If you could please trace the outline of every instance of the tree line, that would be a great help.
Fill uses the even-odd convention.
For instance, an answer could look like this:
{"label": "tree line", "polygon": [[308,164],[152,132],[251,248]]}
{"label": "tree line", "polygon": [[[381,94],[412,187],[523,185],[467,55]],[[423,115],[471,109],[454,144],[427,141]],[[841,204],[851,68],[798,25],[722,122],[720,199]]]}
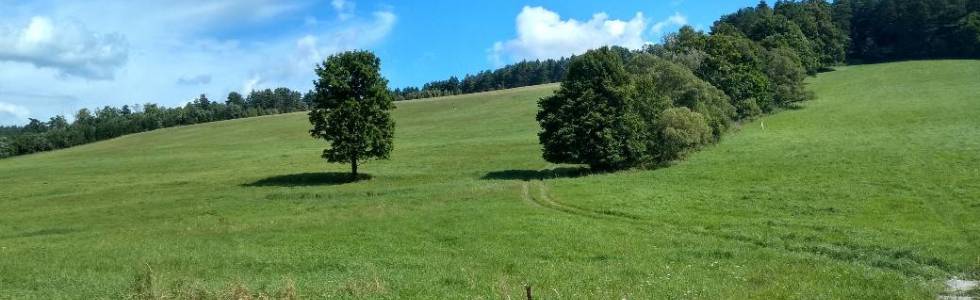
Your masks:
{"label": "tree line", "polygon": [[468,74],[461,80],[454,75],[446,80],[434,81],[424,84],[421,88],[416,87],[397,88],[391,91],[395,101],[465,94],[513,88],[557,82],[564,76],[567,71],[570,58],[524,61],[494,70],[486,70],[473,74]]}
{"label": "tree line", "polygon": [[718,140],[733,124],[793,106],[812,97],[804,88],[805,77],[845,62],[848,45],[847,33],[834,21],[832,4],[819,0],[801,1],[778,1],[772,8],[764,2],[721,17],[707,34],[686,26],[666,37],[663,42],[636,52],[617,47],[606,47],[590,51],[572,60],[560,87],[553,95],[540,100],[537,120],[541,126],[539,137],[545,160],[555,163],[585,164],[594,170],[603,171],[663,165]]}
{"label": "tree line", "polygon": [[848,52],[849,59],[854,62],[876,62],[898,60],[942,58],[980,58],[980,0],[835,0],[833,15],[836,25],[850,37]]}
{"label": "tree line", "polygon": [[116,107],[108,106],[94,110],[82,109],[75,113],[74,122],[68,122],[64,116],[58,115],[46,121],[31,118],[26,126],[0,127],[0,158],[64,148],[107,139],[129,134],[170,127],[257,116],[308,110],[312,95],[284,88],[255,90],[244,96],[237,92],[230,92],[224,102],[213,101],[203,94],[183,106],[170,108],[151,103],[140,105]]}

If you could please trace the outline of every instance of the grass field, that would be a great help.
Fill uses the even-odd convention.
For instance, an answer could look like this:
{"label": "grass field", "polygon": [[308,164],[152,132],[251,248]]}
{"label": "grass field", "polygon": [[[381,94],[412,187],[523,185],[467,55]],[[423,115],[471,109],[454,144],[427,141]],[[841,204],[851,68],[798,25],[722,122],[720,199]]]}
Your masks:
{"label": "grass field", "polygon": [[326,164],[318,155],[325,145],[310,138],[305,114],[271,116],[160,130],[54,152],[0,160],[0,298],[120,298],[151,290],[159,296],[186,290],[223,291],[240,284],[270,294],[291,285],[302,298],[520,298],[528,282],[538,297],[572,299],[741,298],[933,298],[943,290],[943,281],[953,277],[980,279],[980,61],[932,61],[846,67],[808,81],[818,98],[801,108],[746,123],[719,143],[667,168],[578,177],[572,166],[553,166],[541,159],[534,118],[537,99],[549,94],[555,86],[540,86],[482,94],[398,103],[395,151],[390,161],[373,161],[362,167],[373,179],[344,185],[339,179],[346,166]]}

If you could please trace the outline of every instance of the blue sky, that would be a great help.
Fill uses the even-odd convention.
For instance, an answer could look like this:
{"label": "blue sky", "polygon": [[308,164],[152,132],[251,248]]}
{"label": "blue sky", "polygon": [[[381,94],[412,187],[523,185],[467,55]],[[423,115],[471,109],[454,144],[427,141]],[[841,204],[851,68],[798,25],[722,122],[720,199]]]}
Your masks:
{"label": "blue sky", "polygon": [[382,58],[382,71],[394,87],[404,87],[493,68],[524,59],[553,58],[581,52],[598,46],[612,44],[635,48],[656,41],[685,23],[705,30],[721,15],[758,2],[750,0],[578,1],[469,1],[267,0],[79,1],[57,0],[21,1],[0,0],[0,83],[0,125],[23,124],[28,117],[46,119],[58,113],[69,117],[80,108],[153,102],[168,106],[181,105],[203,92],[213,100],[223,100],[228,92],[283,86],[304,91],[312,87],[312,66],[334,52],[352,49],[370,49]]}

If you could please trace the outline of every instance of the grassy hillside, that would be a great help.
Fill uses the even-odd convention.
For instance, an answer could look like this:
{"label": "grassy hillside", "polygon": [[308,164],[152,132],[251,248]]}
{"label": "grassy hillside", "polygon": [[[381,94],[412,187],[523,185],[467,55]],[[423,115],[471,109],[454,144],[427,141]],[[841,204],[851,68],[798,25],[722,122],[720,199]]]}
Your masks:
{"label": "grassy hillside", "polygon": [[120,298],[138,291],[147,277],[161,293],[192,289],[221,291],[238,284],[270,293],[291,282],[302,297],[437,298],[519,298],[526,282],[543,298],[932,298],[943,289],[941,281],[954,276],[980,279],[980,70],[980,61],[933,61],[849,67],[819,76],[809,82],[818,99],[800,108],[745,124],[718,144],[666,169],[578,177],[570,166],[554,166],[540,159],[534,118],[536,100],[552,92],[554,85],[401,103],[396,111],[396,149],[390,161],[370,162],[362,168],[374,179],[345,185],[337,180],[346,166],[326,164],[318,155],[324,145],[308,137],[305,114],[261,117],[155,131],[54,152],[0,160],[0,298]]}

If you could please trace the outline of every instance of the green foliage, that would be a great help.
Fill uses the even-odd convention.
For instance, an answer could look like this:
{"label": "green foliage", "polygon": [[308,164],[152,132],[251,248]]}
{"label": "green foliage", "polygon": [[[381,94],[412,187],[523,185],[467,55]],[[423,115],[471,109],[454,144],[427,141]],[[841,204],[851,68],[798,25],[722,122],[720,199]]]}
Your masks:
{"label": "green foliage", "polygon": [[677,33],[670,33],[665,36],[662,44],[653,45],[649,45],[644,48],[644,52],[651,53],[655,55],[686,67],[691,70],[699,70],[707,55],[704,51],[708,36],[702,32],[696,30],[690,26],[683,26]]}
{"label": "green foliage", "polygon": [[228,94],[228,95],[226,99],[226,105],[233,106],[231,105],[238,106],[245,106],[245,100],[241,94],[237,92],[233,91]]}
{"label": "green foliage", "polygon": [[847,35],[850,35],[852,28],[852,20],[854,16],[854,6],[851,1],[862,1],[860,0],[835,0],[832,4],[832,20],[841,32]]}
{"label": "green foliage", "polygon": [[[744,35],[768,49],[784,47],[794,50],[809,74],[814,74],[826,65],[822,64],[816,48],[808,37],[801,29],[799,25],[791,21],[785,16],[776,13],[762,2],[758,7],[741,9],[737,13],[725,16],[715,24],[716,32],[737,29],[738,33]],[[721,29],[726,25],[731,25],[726,29]]]}
{"label": "green foliage", "polygon": [[[848,40],[848,34],[841,30],[840,23],[833,20],[833,9],[830,3],[824,0],[806,0],[802,1],[786,0],[776,1],[773,11],[778,15],[784,16],[793,23],[797,24],[804,34],[809,40],[818,63],[821,68],[827,68],[845,62]],[[807,54],[797,52],[802,57]]]}
{"label": "green foliage", "polygon": [[[638,102],[645,107],[640,111],[647,112],[643,118],[649,122],[658,122],[659,113],[673,107],[684,107],[701,114],[710,126],[713,137],[716,141],[727,130],[736,116],[735,110],[731,103],[730,98],[722,91],[697,77],[693,72],[683,66],[670,62],[650,54],[638,54],[630,61],[629,68],[634,77],[638,98]],[[656,125],[651,123],[649,127],[655,129]]]}
{"label": "green foliage", "polygon": [[275,89],[255,90],[251,91],[244,101],[244,107],[249,108],[253,107],[264,111],[269,115],[272,110],[276,113],[284,113],[307,110],[307,105],[302,99],[302,94],[297,91],[293,91],[287,88],[280,87]]}
{"label": "green foliage", "polygon": [[543,128],[538,137],[543,146],[543,156],[548,161],[556,163],[586,164],[596,170],[609,170],[627,168],[642,162],[645,155],[645,141],[647,133],[642,119],[636,110],[635,93],[630,76],[626,71],[620,54],[607,47],[588,52],[573,59],[569,67],[569,71],[559,90],[552,96],[541,99],[537,119]]}
{"label": "green foliage", "polygon": [[687,153],[711,142],[713,138],[712,133],[712,129],[709,127],[708,122],[702,114],[692,111],[686,107],[669,108],[662,112],[657,121],[657,127],[658,159],[665,162],[681,158]]}
{"label": "green foliage", "polygon": [[568,75],[554,95],[541,100],[537,119],[542,128],[538,138],[544,147],[544,159],[554,163],[588,164],[594,170],[608,170],[659,164],[681,157],[686,153],[718,139],[734,120],[735,110],[724,92],[703,81],[687,68],[648,53],[630,54],[625,66],[622,60],[626,55],[608,48],[601,48],[577,57],[572,61]]}
{"label": "green foliage", "polygon": [[230,92],[225,103],[213,102],[204,93],[183,107],[166,108],[152,103],[141,105],[114,107],[107,106],[96,110],[80,109],[75,116],[75,121],[69,123],[64,116],[56,116],[45,122],[33,119],[23,127],[0,127],[0,136],[8,136],[10,147],[14,153],[6,156],[21,155],[69,147],[112,138],[128,134],[156,130],[162,128],[202,123],[271,114],[306,110],[308,106],[302,99],[301,93],[285,88],[251,91],[247,101],[238,92]]}
{"label": "green foliage", "polygon": [[358,164],[368,159],[388,159],[393,147],[394,124],[389,111],[394,108],[387,86],[387,80],[380,75],[380,61],[373,53],[366,51],[351,51],[332,55],[314,69],[319,78],[315,83],[315,93],[313,99],[313,106],[309,114],[309,119],[313,126],[310,132],[313,137],[326,140],[331,146],[323,151],[322,157],[331,162],[350,163],[353,177],[358,175]]}
{"label": "green foliage", "polygon": [[446,80],[434,81],[424,84],[421,88],[415,87],[396,88],[392,92],[396,101],[414,99],[473,93],[551,83],[560,81],[567,71],[570,59],[568,58],[523,61],[493,70],[487,70],[472,74],[468,74],[461,80],[454,76]]}
{"label": "green foliage", "polygon": [[857,62],[871,62],[916,59],[941,58],[980,58],[980,51],[976,51],[976,40],[963,35],[969,31],[970,14],[977,11],[977,0],[850,0],[834,2],[835,12],[843,15],[836,19],[839,27],[849,27],[850,45],[847,59]]}
{"label": "green foliage", "polygon": [[980,10],[970,13],[961,20],[958,25],[958,37],[961,44],[960,54],[961,53],[968,56],[980,58]]}
{"label": "green foliage", "polygon": [[699,76],[716,87],[724,91],[732,100],[738,114],[739,118],[750,118],[775,108],[769,79],[765,73],[764,51],[759,45],[741,35],[712,34],[707,40],[705,52],[707,53],[707,57],[701,67],[697,72]]}
{"label": "green foliage", "polygon": [[797,102],[801,102],[809,99],[810,97],[804,87],[804,81],[806,77],[805,70],[796,52],[787,48],[778,48],[767,51],[766,56],[766,69],[767,75],[772,85],[773,97],[776,106],[785,107]]}
{"label": "green foliage", "polygon": [[4,136],[0,136],[0,158],[3,158],[12,156],[16,154],[15,150],[8,140],[8,138]]}
{"label": "green foliage", "polygon": [[32,153],[52,150],[54,147],[52,143],[47,139],[45,137],[43,133],[26,133],[14,137],[12,143],[12,147],[16,153],[20,154],[25,153]]}

